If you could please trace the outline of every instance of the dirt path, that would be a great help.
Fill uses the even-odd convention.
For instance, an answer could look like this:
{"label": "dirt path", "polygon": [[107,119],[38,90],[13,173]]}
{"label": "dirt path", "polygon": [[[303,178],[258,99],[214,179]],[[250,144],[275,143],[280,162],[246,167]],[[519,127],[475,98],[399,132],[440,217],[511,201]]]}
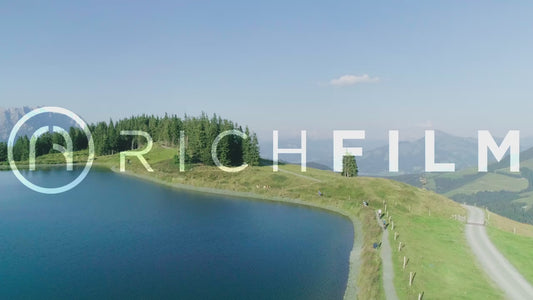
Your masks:
{"label": "dirt path", "polygon": [[532,299],[533,295],[533,286],[528,282],[524,278],[495,247],[490,240],[486,232],[484,214],[483,210],[476,207],[464,205],[468,212],[468,222],[466,225],[466,238],[473,252],[486,273],[496,283],[509,299]]}
{"label": "dirt path", "polygon": [[[393,281],[394,274],[393,269],[392,254],[392,250],[389,242],[388,235],[389,234],[388,230],[384,230],[382,237],[381,251],[380,253],[382,261],[383,271],[383,284],[385,295],[387,300],[398,300]],[[376,213],[377,220],[380,227],[383,225],[382,221]]]}

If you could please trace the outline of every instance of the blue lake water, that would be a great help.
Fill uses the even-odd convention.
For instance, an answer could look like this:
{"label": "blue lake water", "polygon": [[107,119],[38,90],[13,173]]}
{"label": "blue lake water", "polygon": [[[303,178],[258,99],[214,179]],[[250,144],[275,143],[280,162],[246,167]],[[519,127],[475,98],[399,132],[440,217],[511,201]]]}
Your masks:
{"label": "blue lake water", "polygon": [[[348,261],[353,239],[353,229],[350,221],[340,216],[322,211],[298,206],[179,191],[133,179],[109,172],[93,170],[83,183],[67,193],[51,196],[39,194],[28,189],[20,183],[11,172],[0,172],[0,298],[156,298],[189,299],[342,299],[348,275]],[[73,176],[62,170],[22,172],[36,183],[65,182]]]}

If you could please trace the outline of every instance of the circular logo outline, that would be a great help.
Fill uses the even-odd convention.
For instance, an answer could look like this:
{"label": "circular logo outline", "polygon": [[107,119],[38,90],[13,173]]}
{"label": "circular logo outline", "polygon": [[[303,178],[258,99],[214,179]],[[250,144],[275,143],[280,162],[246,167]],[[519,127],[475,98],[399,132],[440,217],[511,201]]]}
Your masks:
{"label": "circular logo outline", "polygon": [[[67,109],[59,107],[42,107],[29,112],[20,119],[13,128],[8,139],[8,161],[13,172],[17,179],[27,187],[37,192],[45,194],[59,194],[71,190],[83,181],[88,174],[94,161],[95,153],[94,141],[91,133],[86,123],[75,113]],[[73,181],[63,186],[55,188],[47,188],[36,185],[25,178],[18,169],[14,160],[13,153],[13,149],[16,135],[22,126],[30,119],[44,113],[55,113],[64,115],[75,121],[79,125],[86,135],[88,139],[89,153],[87,164],[81,174]]]}

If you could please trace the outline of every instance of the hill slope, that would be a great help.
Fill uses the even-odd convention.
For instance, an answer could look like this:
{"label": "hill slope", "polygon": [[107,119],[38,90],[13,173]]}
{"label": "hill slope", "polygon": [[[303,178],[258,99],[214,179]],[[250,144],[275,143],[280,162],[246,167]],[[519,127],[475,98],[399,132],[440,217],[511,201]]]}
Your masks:
{"label": "hill slope", "polygon": [[[387,179],[358,177],[354,178],[345,178],[331,172],[310,169],[305,173],[299,173],[299,166],[287,165],[279,167],[287,172],[274,173],[270,166],[250,167],[239,173],[226,173],[216,168],[198,165],[188,167],[186,172],[180,173],[173,159],[174,150],[156,146],[146,158],[156,172],[148,173],[136,159],[127,167],[130,174],[178,188],[200,187],[203,192],[232,193],[249,198],[259,198],[320,207],[342,213],[350,217],[362,231],[361,237],[356,229],[355,245],[350,264],[350,276],[347,291],[348,298],[352,299],[356,289],[359,299],[383,299],[381,264],[378,251],[371,246],[381,239],[382,229],[376,224],[375,211],[387,207],[390,219],[394,224],[394,231],[390,225],[390,242],[393,246],[394,282],[398,294],[402,299],[414,297],[423,292],[427,298],[461,298],[478,299],[497,298],[502,295],[491,284],[475,263],[466,243],[463,223],[454,218],[458,215],[465,216],[465,210],[454,202],[437,194]],[[118,155],[97,158],[97,164],[118,168]],[[412,287],[408,286],[409,272],[417,272]],[[404,255],[409,260],[405,271],[402,266]],[[362,201],[369,201],[369,207],[362,206]],[[361,243],[360,251],[357,245],[360,239]],[[400,240],[403,246],[398,250]],[[323,196],[317,195],[320,190]]]}
{"label": "hill slope", "polygon": [[[455,162],[457,171],[474,165],[477,161],[477,141],[473,138],[466,138],[454,136],[441,131],[435,131],[436,151],[435,155],[436,161],[443,162]],[[425,139],[421,138],[414,141],[402,141],[399,145],[399,169],[401,174],[410,174],[423,172],[425,164],[424,158],[425,156]],[[375,175],[389,175],[388,170],[389,147],[386,145],[370,151],[365,151],[363,157],[358,159],[358,164],[361,170],[362,174]]]}
{"label": "hill slope", "polygon": [[485,173],[477,172],[477,168],[472,168],[453,173],[414,174],[397,176],[389,178],[410,184],[421,188],[420,176],[426,178],[426,188],[451,198],[458,202],[487,207],[494,212],[517,221],[533,224],[533,147],[520,153],[520,160],[521,172],[512,174],[509,170],[509,156],[505,157],[502,161],[490,164],[488,168],[489,172]]}
{"label": "hill slope", "polygon": [[488,212],[487,219],[487,231],[491,240],[498,249],[529,282],[533,284],[533,251],[530,250],[533,249],[533,226],[526,224],[520,223],[498,215],[492,212]]}

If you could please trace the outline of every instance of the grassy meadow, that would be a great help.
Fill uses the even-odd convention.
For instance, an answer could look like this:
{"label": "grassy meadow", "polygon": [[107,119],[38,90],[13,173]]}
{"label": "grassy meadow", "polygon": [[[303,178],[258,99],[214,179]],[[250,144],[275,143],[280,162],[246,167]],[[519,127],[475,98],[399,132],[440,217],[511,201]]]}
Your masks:
{"label": "grassy meadow", "polygon": [[449,192],[445,193],[446,196],[450,197],[454,195],[461,194],[473,194],[480,191],[488,191],[492,192],[497,191],[502,191],[504,190],[514,192],[520,192],[528,187],[528,183],[527,179],[514,177],[508,175],[497,173],[488,173],[481,177],[477,179]]}
{"label": "grassy meadow", "polygon": [[490,212],[489,211],[487,231],[491,240],[498,249],[529,282],[533,284],[533,250],[533,226],[526,224],[517,222]]}

